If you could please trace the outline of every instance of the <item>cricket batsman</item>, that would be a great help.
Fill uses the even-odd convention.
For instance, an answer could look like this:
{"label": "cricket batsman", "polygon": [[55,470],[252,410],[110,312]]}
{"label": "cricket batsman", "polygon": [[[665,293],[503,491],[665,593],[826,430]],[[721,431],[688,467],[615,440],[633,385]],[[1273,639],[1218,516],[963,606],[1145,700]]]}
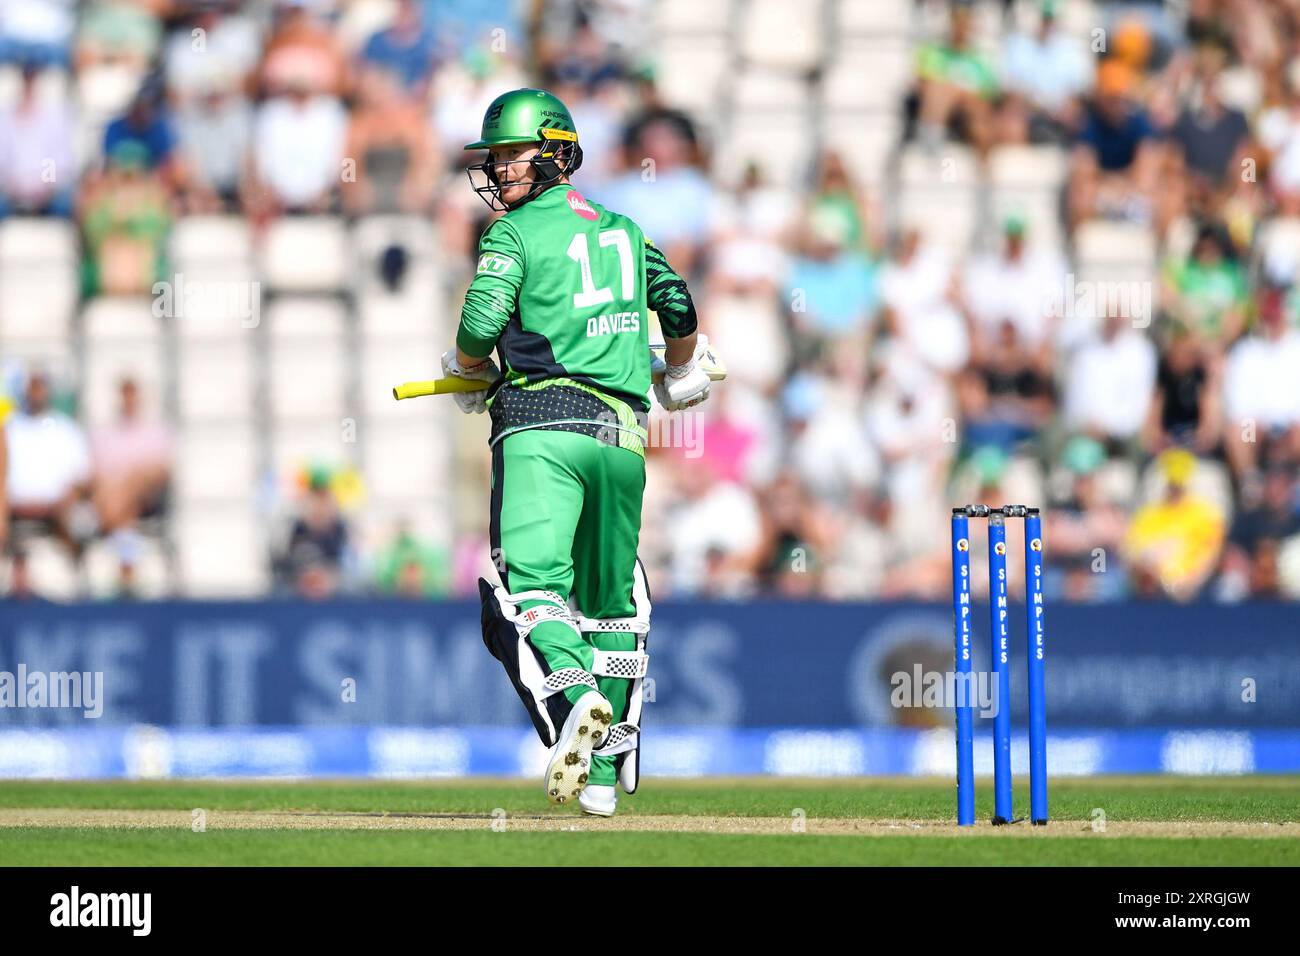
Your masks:
{"label": "cricket batsman", "polygon": [[685,283],[633,221],[583,197],[569,182],[584,158],[574,122],[562,101],[543,90],[521,89],[502,94],[487,108],[479,139],[464,148],[489,154],[467,170],[474,191],[502,215],[488,226],[479,242],[477,272],[466,294],[454,348],[442,355],[443,374],[491,383],[486,390],[454,393],[463,413],[490,412],[492,463],[490,538],[501,586],[480,579],[483,637],[490,652],[501,662],[544,744],[551,748],[543,786],[550,801],[559,805],[576,798],[585,812],[608,817],[617,809],[616,783],[632,794],[638,783],[641,708],[651,604],[643,566],[637,556],[645,467],[651,369],[647,312],[655,309],[665,341],[666,374],[653,386],[659,403],[670,411],[697,405],[709,396],[710,379],[697,360],[696,312]]}

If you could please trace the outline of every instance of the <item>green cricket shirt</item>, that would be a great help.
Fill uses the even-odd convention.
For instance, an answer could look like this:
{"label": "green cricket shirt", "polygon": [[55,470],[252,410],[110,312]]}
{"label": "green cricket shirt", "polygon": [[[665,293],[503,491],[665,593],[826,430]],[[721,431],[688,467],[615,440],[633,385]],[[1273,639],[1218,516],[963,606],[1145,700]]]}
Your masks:
{"label": "green cricket shirt", "polygon": [[647,311],[654,309],[665,337],[681,338],[696,331],[696,313],[684,280],[673,272],[660,250],[644,236],[635,222],[586,199],[569,184],[559,184],[493,222],[480,238],[477,271],[466,295],[457,336],[457,347],[471,356],[486,356],[495,348],[503,377],[489,392],[488,402],[493,424],[491,443],[524,428],[546,428],[591,434],[643,454],[650,379]]}

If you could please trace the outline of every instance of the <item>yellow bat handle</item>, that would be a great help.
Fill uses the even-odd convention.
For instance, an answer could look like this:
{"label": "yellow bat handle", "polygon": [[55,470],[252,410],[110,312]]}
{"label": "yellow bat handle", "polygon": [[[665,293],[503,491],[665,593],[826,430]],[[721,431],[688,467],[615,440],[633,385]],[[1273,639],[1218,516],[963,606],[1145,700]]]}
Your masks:
{"label": "yellow bat handle", "polygon": [[426,396],[483,390],[489,387],[489,382],[464,379],[456,377],[448,377],[434,380],[407,382],[393,388],[393,396],[397,400]]}
{"label": "yellow bat handle", "polygon": [[[450,376],[442,379],[408,382],[393,388],[393,397],[398,400],[425,396],[476,391],[488,388],[490,383],[479,380],[471,380]],[[704,338],[701,344],[705,347],[697,352],[697,360],[713,382],[726,379],[726,367]],[[656,363],[652,367],[652,380],[658,382],[662,380],[664,369],[663,360],[667,345],[657,342],[649,347]]]}

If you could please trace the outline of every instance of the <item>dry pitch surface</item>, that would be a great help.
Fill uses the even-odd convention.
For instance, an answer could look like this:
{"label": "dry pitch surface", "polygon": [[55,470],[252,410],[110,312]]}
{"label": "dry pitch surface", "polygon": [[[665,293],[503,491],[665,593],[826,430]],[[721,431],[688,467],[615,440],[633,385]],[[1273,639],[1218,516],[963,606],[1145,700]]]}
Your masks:
{"label": "dry pitch surface", "polygon": [[[952,821],[953,788],[950,781],[885,778],[821,780],[757,778],[647,781],[611,820],[584,816],[575,807],[549,808],[532,782],[492,780],[382,781],[178,781],[0,782],[0,865],[550,865],[559,853],[575,864],[608,865],[611,860],[659,865],[998,865],[1203,865],[1300,864],[1300,777],[1221,778],[1121,777],[1054,780],[1050,825],[991,827],[988,786],[981,788],[978,826],[960,830]],[[1017,809],[1024,811],[1026,794],[1017,791]]]}
{"label": "dry pitch surface", "polygon": [[[506,829],[524,832],[614,832],[784,835],[794,833],[840,836],[905,837],[982,835],[1008,838],[1077,837],[1084,834],[1110,838],[1141,837],[1217,838],[1226,837],[1300,839],[1300,824],[1290,822],[1176,821],[1108,821],[1101,829],[1083,821],[1053,821],[1044,827],[1014,826],[994,827],[985,820],[966,830],[947,820],[876,819],[757,817],[625,814],[605,819],[588,816],[515,814],[497,817],[487,814],[277,811],[204,811],[204,828],[211,830],[358,830],[500,831]],[[0,810],[0,828],[193,829],[192,811],[28,808]]]}

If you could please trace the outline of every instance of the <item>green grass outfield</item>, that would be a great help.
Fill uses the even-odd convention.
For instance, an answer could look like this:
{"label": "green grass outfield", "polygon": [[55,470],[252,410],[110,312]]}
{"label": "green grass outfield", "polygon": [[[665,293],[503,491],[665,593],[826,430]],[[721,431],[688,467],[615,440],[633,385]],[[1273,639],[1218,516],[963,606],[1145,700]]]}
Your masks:
{"label": "green grass outfield", "polygon": [[[532,781],[68,782],[0,781],[0,865],[525,865],[637,863],[675,865],[1300,865],[1300,776],[1246,777],[1096,777],[1052,781],[1052,826],[979,827],[963,832],[953,826],[954,788],[949,780],[866,778],[823,780],[755,778],[688,780],[648,779],[636,796],[624,798],[613,821],[584,817],[573,808],[550,808]],[[984,822],[991,812],[991,786],[980,786],[979,817]],[[196,808],[206,813],[203,833],[190,827]],[[1027,807],[1027,790],[1016,790],[1017,810]]]}

